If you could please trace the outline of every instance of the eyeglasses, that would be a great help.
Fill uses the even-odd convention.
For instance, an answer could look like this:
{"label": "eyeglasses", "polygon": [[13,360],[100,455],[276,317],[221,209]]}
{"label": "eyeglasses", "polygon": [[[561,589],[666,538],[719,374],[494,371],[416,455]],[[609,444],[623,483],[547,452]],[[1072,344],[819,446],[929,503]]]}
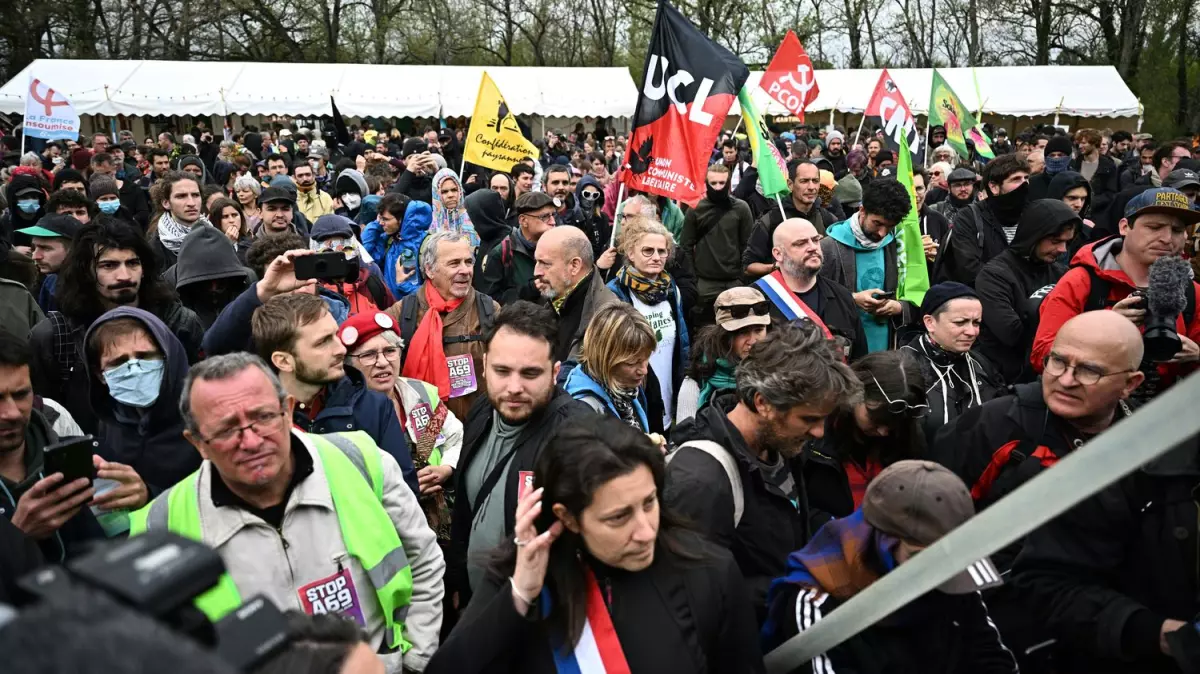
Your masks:
{"label": "eyeglasses", "polygon": [[281,416],[286,413],[282,410],[271,412],[261,412],[250,417],[252,420],[250,424],[229,428],[218,432],[206,438],[201,436],[201,440],[215,446],[219,445],[228,446],[241,438],[245,430],[252,430],[256,436],[262,437],[277,430],[274,425]]}
{"label": "eyeglasses", "polygon": [[921,404],[913,405],[904,400],[892,400],[887,394],[874,375],[871,376],[881,394],[888,403],[886,410],[891,414],[895,415],[906,414],[910,418],[916,419],[925,417],[929,414],[930,408],[928,404]]}
{"label": "eyeglasses", "polygon": [[534,218],[544,223],[551,223],[554,219],[554,213],[550,213],[539,215],[532,213],[525,213],[524,215]]}
{"label": "eyeglasses", "polygon": [[668,249],[662,248],[642,247],[639,252],[644,258],[651,258],[656,256],[664,258],[668,257],[669,253]]}
{"label": "eyeglasses", "polygon": [[1109,373],[1105,373],[1095,367],[1084,364],[1071,365],[1063,358],[1055,354],[1050,354],[1043,361],[1044,373],[1051,377],[1058,378],[1065,374],[1068,370],[1072,370],[1074,378],[1082,385],[1087,386],[1095,385],[1103,378],[1133,372],[1132,369]]}
{"label": "eyeglasses", "polygon": [[763,316],[768,315],[771,306],[769,302],[761,302],[750,305],[733,305],[721,307],[716,307],[717,311],[728,311],[732,319],[739,320],[745,318],[752,312],[756,316]]}
{"label": "eyeglasses", "polygon": [[399,347],[385,347],[377,351],[370,351],[348,357],[355,359],[362,366],[368,366],[377,364],[381,355],[387,362],[395,362],[399,359],[400,351]]}

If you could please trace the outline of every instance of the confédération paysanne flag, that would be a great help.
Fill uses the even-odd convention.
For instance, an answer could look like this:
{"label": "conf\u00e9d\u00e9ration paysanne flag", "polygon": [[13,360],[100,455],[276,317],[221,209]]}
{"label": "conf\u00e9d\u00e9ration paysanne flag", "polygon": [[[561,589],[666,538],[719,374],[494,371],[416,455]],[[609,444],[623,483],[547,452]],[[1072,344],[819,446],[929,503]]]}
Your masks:
{"label": "conf\u00e9d\u00e9ration paysanne flag", "polygon": [[901,147],[897,155],[897,178],[905,187],[909,195],[912,206],[905,218],[898,224],[896,235],[901,247],[899,286],[898,298],[920,306],[930,285],[913,182],[912,156],[908,149],[907,138],[901,137]]}
{"label": "conf\u00e9d\u00e9ration paysanne flag", "polygon": [[931,96],[929,107],[929,125],[943,125],[946,132],[946,143],[953,147],[960,156],[969,160],[970,153],[965,141],[970,131],[975,129],[977,122],[971,113],[935,68],[932,75]]}
{"label": "conf\u00e9d\u00e9ration paysanne flag", "polygon": [[516,121],[499,90],[485,71],[482,78],[475,108],[465,141],[464,154],[465,161],[494,170],[509,172],[518,163],[528,157],[540,158],[540,153],[530,140],[524,137]]}
{"label": "conf\u00e9d\u00e9ration paysanne flag", "polygon": [[750,87],[743,86],[738,95],[741,112],[758,173],[758,180],[762,188],[762,194],[768,197],[788,191],[786,163],[771,139],[764,120],[752,97]]}

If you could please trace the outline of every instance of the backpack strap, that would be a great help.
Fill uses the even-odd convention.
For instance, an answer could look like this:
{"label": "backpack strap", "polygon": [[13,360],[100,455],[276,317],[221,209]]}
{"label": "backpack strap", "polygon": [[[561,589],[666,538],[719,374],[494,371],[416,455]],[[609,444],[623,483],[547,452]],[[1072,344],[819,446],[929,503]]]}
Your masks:
{"label": "backpack strap", "polygon": [[382,310],[386,303],[386,291],[381,281],[372,274],[369,274],[365,282],[365,286],[375,305],[376,309]]}
{"label": "backpack strap", "polygon": [[725,473],[730,483],[734,504],[734,524],[735,528],[740,524],[744,511],[744,496],[743,487],[735,458],[721,445],[713,441],[705,440],[694,440],[685,443],[667,456],[668,463],[677,455],[680,449],[690,447],[698,450],[718,461]]}
{"label": "backpack strap", "polygon": [[981,260],[983,255],[984,235],[982,223],[979,213],[979,202],[976,202],[976,204],[972,204],[970,208],[976,230],[977,242],[979,247]]}
{"label": "backpack strap", "polygon": [[407,357],[407,349],[417,328],[416,316],[418,303],[416,294],[411,294],[400,301],[400,334],[405,352],[404,356]]}
{"label": "backpack strap", "polygon": [[[1088,296],[1083,311],[1089,311],[1105,309],[1112,305],[1108,300],[1109,292],[1111,288],[1110,283],[1104,279],[1100,278],[1092,267],[1087,265],[1077,265],[1085,270],[1089,278],[1089,289]],[[1192,298],[1194,301],[1194,293]]]}
{"label": "backpack strap", "polygon": [[513,258],[513,254],[511,240],[507,237],[501,241],[501,254],[500,258],[502,266],[506,269],[511,266]]}

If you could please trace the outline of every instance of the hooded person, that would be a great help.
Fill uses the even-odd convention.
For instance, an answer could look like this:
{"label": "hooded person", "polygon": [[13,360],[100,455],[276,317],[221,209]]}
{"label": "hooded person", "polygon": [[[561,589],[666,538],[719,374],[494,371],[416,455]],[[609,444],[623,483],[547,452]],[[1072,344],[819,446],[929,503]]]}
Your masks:
{"label": "hooded person", "polygon": [[[391,193],[380,202],[378,217],[362,229],[361,241],[368,254],[379,263],[386,284],[394,299],[398,300],[416,291],[423,281],[418,262],[421,244],[432,223],[432,208],[424,201],[409,200],[402,194]],[[393,233],[386,230],[380,219],[385,214],[399,225]],[[412,270],[406,278],[400,278],[397,274],[397,266]]]}
{"label": "hooded person", "polygon": [[224,195],[233,195],[232,182],[237,176],[237,169],[236,165],[229,161],[219,160],[215,162],[212,174],[213,182],[221,188]]}
{"label": "hooded person", "polygon": [[253,161],[257,162],[264,156],[262,146],[262,136],[257,132],[249,132],[244,134],[243,139],[243,145],[246,151],[251,154]]}
{"label": "hooded person", "polygon": [[[445,160],[436,154],[428,155],[436,167],[428,171],[428,161],[418,166],[410,167],[407,163],[412,156],[428,152],[428,146],[422,138],[414,137],[404,140],[401,156],[406,162],[406,167],[400,174],[396,182],[388,191],[400,193],[415,201],[420,201],[432,205],[433,183],[433,176],[439,170],[445,167]],[[441,164],[437,163],[441,159]]]}
{"label": "hooded person", "polygon": [[320,253],[335,252],[344,253],[351,271],[346,278],[337,280],[321,279],[319,284],[325,289],[345,297],[350,303],[350,315],[366,312],[371,313],[387,309],[395,300],[385,284],[378,270],[353,234],[352,221],[344,216],[333,214],[322,216],[314,223],[309,246]]}
{"label": "hooded person", "polygon": [[[1092,201],[1092,187],[1089,181],[1079,173],[1071,170],[1059,172],[1051,181],[1046,193],[1046,198],[1063,201],[1075,211],[1083,221],[1085,231],[1076,233],[1085,235],[1077,238],[1079,246],[1086,241],[1088,235],[1093,231],[1094,224],[1089,218]],[[1075,252],[1077,246],[1069,252]]]}
{"label": "hooded person", "polygon": [[14,246],[32,247],[31,238],[25,234],[18,234],[17,230],[34,227],[44,214],[44,207],[48,197],[42,186],[41,182],[36,176],[19,174],[14,175],[6,187],[4,196],[8,207],[0,217],[0,237]]}
{"label": "hooded person", "polygon": [[183,436],[184,426],[178,405],[189,366],[183,346],[171,331],[154,315],[133,307],[119,307],[103,314],[89,327],[84,340],[90,402],[100,421],[97,437],[100,458],[131,466],[145,484],[151,498],[180,481],[201,466],[201,457]]}
{"label": "hooded person", "polygon": [[466,235],[469,239],[473,248],[478,248],[480,240],[464,203],[465,197],[462,183],[452,169],[443,168],[436,173],[432,182],[431,194],[432,198],[432,222],[428,231],[449,231]]}
{"label": "hooded person", "polygon": [[256,280],[254,272],[241,264],[235,246],[224,233],[210,225],[196,226],[184,239],[176,263],[164,273],[164,278],[176,291],[183,305],[195,312],[206,331],[214,323],[221,311]]}
{"label": "hooded person", "polygon": [[363,198],[370,194],[364,174],[356,169],[346,169],[339,173],[334,182],[334,195],[341,203],[341,207],[335,210],[335,214],[343,215],[354,220],[360,211]]}
{"label": "hooded person", "polygon": [[[611,220],[604,214],[603,207],[605,202],[604,187],[596,177],[589,173],[582,176],[576,186],[574,194],[574,204],[562,223],[572,225],[582,230],[588,237],[593,249],[593,257],[598,260],[609,247],[612,236]],[[583,197],[596,193],[596,198],[588,200]]]}
{"label": "hooded person", "polygon": [[484,255],[510,234],[511,228],[507,221],[505,200],[496,192],[490,189],[483,189],[468,195],[465,201],[468,214],[480,240],[474,266],[474,278],[482,278],[482,267]]}
{"label": "hooded person", "polygon": [[186,155],[179,158],[177,170],[184,171],[191,166],[199,167],[201,173],[200,174],[201,185],[211,184],[213,182],[207,167],[201,158],[195,155]]}
{"label": "hooded person", "polygon": [[1033,374],[1029,366],[1029,350],[1038,324],[1040,303],[1066,272],[1068,266],[1060,260],[1070,241],[1077,238],[1084,225],[1077,212],[1061,200],[1043,199],[1031,202],[1020,219],[1016,234],[1009,248],[984,265],[976,279],[976,288],[983,307],[983,316],[977,349],[994,364],[1005,382],[1011,384],[1032,380]]}

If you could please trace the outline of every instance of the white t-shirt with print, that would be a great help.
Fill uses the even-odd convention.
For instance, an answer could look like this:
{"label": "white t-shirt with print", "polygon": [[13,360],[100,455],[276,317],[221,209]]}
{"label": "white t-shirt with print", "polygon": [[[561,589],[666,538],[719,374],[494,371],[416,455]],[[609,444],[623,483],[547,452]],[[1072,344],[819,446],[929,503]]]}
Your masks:
{"label": "white t-shirt with print", "polygon": [[632,304],[647,320],[655,332],[658,343],[650,358],[650,364],[659,382],[664,408],[664,428],[668,428],[673,417],[673,372],[675,343],[678,337],[676,324],[672,312],[670,301],[664,301],[652,306],[645,304],[635,295],[631,294]]}

